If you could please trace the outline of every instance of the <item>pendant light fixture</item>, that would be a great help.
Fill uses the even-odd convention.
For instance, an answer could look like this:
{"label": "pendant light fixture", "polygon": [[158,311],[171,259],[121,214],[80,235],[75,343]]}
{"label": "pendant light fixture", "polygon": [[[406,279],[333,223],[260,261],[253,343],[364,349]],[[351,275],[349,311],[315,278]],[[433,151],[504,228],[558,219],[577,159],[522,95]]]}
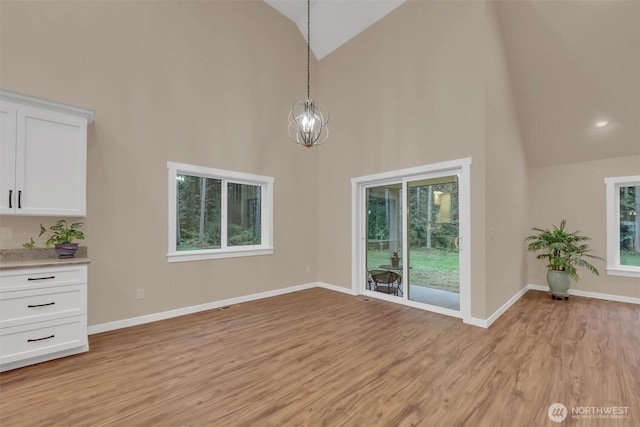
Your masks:
{"label": "pendant light fixture", "polygon": [[290,139],[297,144],[309,148],[322,144],[327,140],[328,134],[327,124],[329,119],[329,114],[327,109],[324,105],[315,103],[310,96],[310,0],[307,0],[307,97],[306,101],[298,101],[294,104],[289,116],[289,120],[288,131]]}

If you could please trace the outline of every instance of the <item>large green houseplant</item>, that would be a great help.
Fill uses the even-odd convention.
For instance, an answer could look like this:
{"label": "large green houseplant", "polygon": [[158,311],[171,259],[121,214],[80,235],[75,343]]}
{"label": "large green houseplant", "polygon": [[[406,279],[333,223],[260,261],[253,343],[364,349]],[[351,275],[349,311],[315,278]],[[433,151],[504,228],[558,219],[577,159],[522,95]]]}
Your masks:
{"label": "large green houseplant", "polygon": [[[77,249],[79,243],[73,243],[74,239],[80,240],[84,239],[84,233],[78,229],[84,224],[81,222],[73,223],[68,226],[65,220],[61,219],[47,229],[40,223],[40,237],[44,235],[48,238],[44,246],[48,248],[54,245],[56,252],[60,258],[73,258]],[[32,237],[30,242],[24,244],[24,248],[35,248],[35,243]]]}
{"label": "large green houseplant", "polygon": [[535,258],[547,261],[547,280],[553,298],[568,298],[568,291],[571,279],[579,280],[577,268],[584,268],[595,275],[599,275],[598,269],[584,258],[603,260],[602,258],[592,254],[592,249],[584,242],[592,239],[590,237],[579,235],[579,231],[570,233],[565,230],[567,220],[563,219],[559,226],[555,226],[551,229],[531,228],[538,233],[524,239],[529,242],[527,251],[534,252],[541,252]]}

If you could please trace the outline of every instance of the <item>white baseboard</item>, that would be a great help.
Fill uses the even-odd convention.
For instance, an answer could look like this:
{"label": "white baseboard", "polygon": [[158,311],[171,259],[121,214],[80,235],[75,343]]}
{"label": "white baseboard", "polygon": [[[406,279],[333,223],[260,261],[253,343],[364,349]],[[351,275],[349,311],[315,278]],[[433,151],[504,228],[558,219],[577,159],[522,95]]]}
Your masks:
{"label": "white baseboard", "polygon": [[352,289],[353,288],[348,288],[340,286],[330,284],[322,282],[316,282],[314,285],[317,287],[319,287],[330,290],[345,293],[354,296],[359,294]]}
{"label": "white baseboard", "polygon": [[467,319],[463,319],[463,323],[482,328],[487,329],[489,326],[488,322],[487,320],[473,317],[471,317]]}
{"label": "white baseboard", "polygon": [[[464,323],[484,328],[488,328],[490,326],[529,290],[548,292],[550,287],[543,285],[529,284],[523,288],[504,304],[486,320],[477,318],[464,319]],[[640,298],[629,297],[611,294],[607,294],[591,292],[579,290],[569,289],[568,293],[572,295],[597,299],[613,301],[636,304],[640,304]]]}
{"label": "white baseboard", "polygon": [[[358,294],[353,289],[322,282],[314,282],[305,284],[238,297],[157,313],[90,326],[88,328],[88,335],[144,324],[208,310],[285,294],[318,287],[354,296]],[[549,291],[548,286],[529,284],[513,296],[487,319],[483,319],[472,317],[464,319],[464,323],[485,329],[489,327],[529,290],[544,291]],[[640,304],[640,298],[629,297],[610,294],[606,294],[570,289],[568,294],[584,297],[636,304]]]}
{"label": "white baseboard", "polygon": [[[464,322],[472,325],[487,328],[490,326],[529,290],[548,292],[550,287],[544,285],[528,284],[511,298],[501,307],[486,320],[476,318],[472,318]],[[569,289],[568,293],[572,295],[597,299],[636,304],[640,304],[640,298],[631,297],[609,294],[598,293],[579,290]]]}
{"label": "white baseboard", "polygon": [[[593,292],[579,290],[573,289],[569,289],[568,292],[571,295],[596,299],[612,301],[635,304],[640,304],[640,298],[624,296],[612,294],[608,294]],[[533,290],[544,291],[549,291],[549,287],[547,286],[531,284],[527,284],[527,289]]]}
{"label": "white baseboard", "polygon": [[491,326],[491,325],[514,304],[528,291],[528,286],[521,289],[486,320],[487,324],[487,327]]}
{"label": "white baseboard", "polygon": [[126,319],[94,325],[88,327],[88,333],[89,335],[153,322],[222,307],[271,297],[316,287],[321,287],[334,290],[341,287],[330,285],[324,285],[317,283],[310,283],[269,291],[238,297],[192,306]]}
{"label": "white baseboard", "polygon": [[[314,282],[260,293],[259,293],[191,306],[181,308],[147,315],[94,325],[88,327],[88,334],[90,335],[153,322],[213,309],[276,296],[307,289],[318,287],[333,291],[339,292],[354,296],[359,294],[352,289],[323,282]],[[515,303],[528,288],[525,288],[506,303],[487,320],[472,317],[468,319],[464,319],[464,323],[483,328],[487,328],[514,303]]]}
{"label": "white baseboard", "polygon": [[503,314],[528,291],[529,287],[524,287],[513,296],[497,310],[490,316],[486,319],[482,319],[473,317],[464,320],[464,323],[483,328],[487,329]]}

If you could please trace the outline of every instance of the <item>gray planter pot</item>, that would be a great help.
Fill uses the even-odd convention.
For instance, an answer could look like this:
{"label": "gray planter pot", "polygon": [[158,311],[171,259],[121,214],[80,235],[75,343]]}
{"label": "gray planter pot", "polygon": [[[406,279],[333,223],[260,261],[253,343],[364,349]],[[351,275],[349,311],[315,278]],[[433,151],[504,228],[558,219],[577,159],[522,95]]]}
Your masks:
{"label": "gray planter pot", "polygon": [[547,280],[549,287],[551,291],[552,297],[557,298],[562,298],[567,299],[569,296],[568,291],[571,282],[571,278],[568,273],[562,271],[552,270],[548,270],[547,275]]}

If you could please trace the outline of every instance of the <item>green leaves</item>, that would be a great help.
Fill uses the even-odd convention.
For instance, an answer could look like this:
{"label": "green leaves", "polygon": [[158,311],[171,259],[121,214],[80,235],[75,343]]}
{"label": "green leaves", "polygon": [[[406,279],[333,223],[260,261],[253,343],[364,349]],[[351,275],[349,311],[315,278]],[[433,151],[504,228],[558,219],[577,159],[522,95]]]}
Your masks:
{"label": "green leaves", "polygon": [[554,225],[552,230],[537,228],[532,228],[533,232],[537,230],[538,234],[529,236],[524,240],[530,242],[528,246],[528,251],[533,252],[544,251],[544,253],[537,255],[536,258],[547,262],[547,268],[550,269],[567,272],[576,282],[579,278],[576,267],[585,268],[590,272],[596,275],[599,275],[598,269],[583,258],[604,259],[591,253],[592,251],[585,242],[592,239],[590,237],[579,235],[579,231],[571,233],[565,231],[566,224],[566,220],[562,219],[559,227]]}
{"label": "green leaves", "polygon": [[35,243],[32,237],[29,242],[23,244],[23,247],[29,249],[34,249],[35,247]]}
{"label": "green leaves", "polygon": [[[84,239],[84,233],[78,229],[84,224],[80,222],[73,223],[68,226],[65,220],[61,219],[47,229],[41,223],[39,236],[48,235],[48,238],[44,246],[48,248],[52,245],[59,244],[69,244],[75,239],[80,240]],[[23,247],[31,249],[37,247],[32,237],[30,242],[23,244]]]}

